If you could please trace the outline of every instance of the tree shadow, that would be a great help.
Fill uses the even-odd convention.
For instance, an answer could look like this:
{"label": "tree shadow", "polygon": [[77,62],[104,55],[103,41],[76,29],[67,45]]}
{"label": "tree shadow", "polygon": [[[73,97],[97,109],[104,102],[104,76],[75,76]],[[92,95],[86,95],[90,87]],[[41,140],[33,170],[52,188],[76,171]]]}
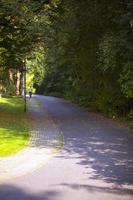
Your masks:
{"label": "tree shadow", "polygon": [[78,159],[77,164],[82,165],[86,168],[90,168],[94,171],[91,175],[88,170],[89,179],[98,180],[104,180],[105,182],[117,184],[121,185],[126,184],[128,185],[133,184],[133,136],[132,131],[126,128],[120,126],[116,123],[101,116],[94,113],[88,113],[82,108],[64,101],[64,102],[59,101],[59,105],[56,101],[51,103],[45,100],[45,103],[53,117],[60,126],[64,134],[65,145],[64,150],[61,155],[63,157],[66,159],[71,159],[75,158]]}
{"label": "tree shadow", "polygon": [[127,189],[120,187],[104,187],[91,185],[83,184],[79,184],[81,185],[74,183],[70,184],[72,183],[67,184],[69,183],[62,183],[59,185],[70,188],[74,190],[78,190],[83,189],[87,190],[87,192],[97,192],[101,193],[105,192],[104,193],[112,194],[121,195],[119,196],[124,195],[133,195],[133,190],[129,189],[125,188]]}
{"label": "tree shadow", "polygon": [[58,149],[62,147],[63,140],[62,138],[62,134],[56,125],[54,123],[52,118],[51,120],[51,116],[47,113],[46,109],[43,105],[43,104],[38,101],[37,102],[35,97],[33,97],[29,105],[29,100],[28,103],[28,120],[31,126],[31,136],[29,145],[32,147],[36,147],[40,149],[42,148],[51,149]]}
{"label": "tree shadow", "polygon": [[22,102],[19,102],[19,99],[22,99],[22,97],[17,97],[17,99],[13,97],[9,97],[11,98],[4,98],[3,102],[0,101],[0,112],[2,112],[4,114],[11,114],[16,115],[16,114],[20,115],[20,112],[22,115],[23,111],[23,109],[22,107],[21,109],[22,105],[21,106]]}
{"label": "tree shadow", "polygon": [[0,200],[52,200],[60,194],[55,190],[46,190],[46,191],[39,194],[29,193],[25,190],[17,187],[16,186],[6,185],[0,185]]}
{"label": "tree shadow", "polygon": [[[16,186],[6,185],[2,184],[4,185],[0,185],[0,200],[51,200],[60,199],[62,198],[63,192],[54,189],[46,190],[40,193],[36,193],[32,191],[33,192],[26,190],[28,189],[23,189]],[[59,185],[63,185],[61,186],[66,187],[70,188],[74,190],[77,190],[84,189],[88,191],[86,192],[93,193],[95,192],[102,193],[114,194],[118,196],[125,195],[133,195],[133,191],[129,189],[117,188],[118,189],[105,187],[87,185],[83,184],[80,185],[76,184],[69,184],[63,183]]]}
{"label": "tree shadow", "polygon": [[[81,126],[81,122],[77,121],[76,126],[75,124],[73,128],[71,125],[71,135],[65,139],[66,144],[65,149],[65,153],[73,155],[76,153],[76,158],[80,158],[77,164],[82,165],[83,165],[87,168],[90,167],[93,169],[93,173],[91,177],[91,179],[102,179],[108,182],[120,184],[133,184],[133,137],[132,135],[122,134],[121,129],[117,130],[118,129],[114,129],[110,131],[109,127],[99,129],[98,127],[92,128],[94,129],[88,128],[88,131],[82,130]],[[68,130],[64,132],[64,135],[69,133],[69,130]],[[80,134],[78,136],[78,131],[84,134]]]}

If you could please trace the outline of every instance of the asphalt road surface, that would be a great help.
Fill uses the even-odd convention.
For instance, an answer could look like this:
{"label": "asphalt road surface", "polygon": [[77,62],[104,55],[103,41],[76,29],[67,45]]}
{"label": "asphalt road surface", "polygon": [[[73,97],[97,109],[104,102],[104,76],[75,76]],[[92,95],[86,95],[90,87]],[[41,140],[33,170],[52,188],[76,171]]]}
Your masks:
{"label": "asphalt road surface", "polygon": [[[122,127],[116,123],[97,114],[88,112],[84,109],[66,101],[54,97],[34,96],[33,99],[38,102],[41,107],[41,110],[47,111],[49,115],[52,119],[51,123],[55,123],[59,130],[64,136],[64,145],[60,151],[49,159],[48,162],[43,164],[33,172],[24,175],[17,178],[12,179],[0,184],[0,200],[132,200],[133,198],[133,133],[130,129]],[[47,121],[44,117],[44,126],[46,126]]]}

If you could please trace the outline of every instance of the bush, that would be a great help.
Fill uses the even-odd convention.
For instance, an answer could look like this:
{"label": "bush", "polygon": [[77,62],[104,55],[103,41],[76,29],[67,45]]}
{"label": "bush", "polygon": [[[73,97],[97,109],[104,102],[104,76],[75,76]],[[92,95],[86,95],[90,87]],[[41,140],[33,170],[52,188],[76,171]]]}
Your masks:
{"label": "bush", "polygon": [[5,91],[3,95],[3,96],[7,96],[6,97],[15,95],[16,91],[15,85],[14,85],[11,81],[7,83],[5,87]]}

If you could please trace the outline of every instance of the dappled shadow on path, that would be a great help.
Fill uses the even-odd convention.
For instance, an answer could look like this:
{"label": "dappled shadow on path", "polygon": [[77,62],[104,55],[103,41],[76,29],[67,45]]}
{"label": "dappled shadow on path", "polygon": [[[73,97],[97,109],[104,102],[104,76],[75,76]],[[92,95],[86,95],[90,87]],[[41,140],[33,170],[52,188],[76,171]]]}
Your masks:
{"label": "dappled shadow on path", "polygon": [[70,188],[74,190],[78,190],[83,189],[87,190],[87,192],[92,193],[90,192],[94,193],[92,192],[105,193],[110,194],[121,195],[119,196],[124,195],[133,195],[133,190],[129,189],[125,188],[127,189],[120,187],[104,187],[91,185],[85,184],[67,183],[61,183],[60,185],[65,187]]}
{"label": "dappled shadow on path", "polygon": [[31,136],[29,144],[32,147],[36,147],[40,149],[49,148],[49,149],[58,148],[58,149],[62,147],[62,143],[63,143],[62,139],[62,135],[59,130],[58,128],[51,118],[51,117],[47,112],[44,106],[38,101],[36,101],[33,97],[32,99],[27,101],[28,107],[28,120],[31,126]]}
{"label": "dappled shadow on path", "polygon": [[[82,165],[86,168],[90,168],[94,171],[91,175],[88,171],[89,178],[95,180],[104,180],[105,182],[117,184],[121,185],[124,184],[130,185],[133,184],[133,135],[131,130],[119,126],[115,123],[100,116],[96,114],[90,113],[85,112],[84,109],[74,106],[70,104],[67,108],[67,112],[63,112],[63,110],[66,110],[66,103],[63,103],[61,109],[57,107],[54,111],[53,115],[58,122],[64,134],[65,140],[65,147],[63,152],[61,156],[67,159],[74,159],[72,158],[78,159],[77,164]],[[58,109],[57,115],[56,113],[56,109]]]}
{"label": "dappled shadow on path", "polygon": [[60,194],[57,191],[53,190],[48,190],[38,194],[34,194],[32,190],[32,193],[28,193],[26,190],[19,188],[15,186],[5,185],[0,185],[0,200],[51,200],[56,199],[54,198]]}
{"label": "dappled shadow on path", "polygon": [[[92,168],[93,172],[91,176],[91,179],[101,179],[106,181],[107,182],[115,183],[120,184],[133,184],[133,137],[129,135],[129,138],[126,137],[126,133],[125,132],[125,137],[123,134],[116,132],[119,130],[114,130],[115,133],[112,136],[109,132],[108,128],[105,130],[93,128],[93,130],[89,129],[88,130],[85,135],[85,131],[81,130],[80,130],[83,135],[78,135],[78,131],[76,131],[82,128],[78,127],[80,123],[78,122],[76,126],[78,126],[72,130],[74,131],[71,130],[71,135],[68,136],[66,140],[66,144],[65,148],[64,155],[67,158],[72,159],[73,157],[78,158],[78,160],[77,164],[83,165],[87,168]],[[68,154],[73,156],[70,158]],[[69,133],[69,130],[66,131]]]}
{"label": "dappled shadow on path", "polygon": [[[132,185],[133,187],[133,136],[132,131],[126,128],[120,127],[119,125],[96,114],[87,112],[83,109],[67,102],[50,97],[38,97],[41,102],[45,102],[45,106],[46,106],[49,113],[54,121],[60,128],[64,135],[65,146],[61,154],[56,157],[64,158],[69,160],[72,159],[75,163],[77,165],[83,166],[84,170],[87,179],[90,184],[80,184],[65,182],[59,183],[59,185],[77,190],[81,188],[91,191],[91,190],[104,192],[111,193],[119,193],[123,195],[133,194]],[[106,184],[101,187],[98,184],[98,180]]]}
{"label": "dappled shadow on path", "polygon": [[[60,190],[56,189],[58,188],[54,189],[45,190],[42,192],[38,192],[36,193],[30,190],[28,192],[28,189],[23,189],[16,186],[6,185],[0,185],[0,200],[58,200],[63,198],[64,200],[64,192]],[[82,184],[81,185],[75,184],[68,184],[62,183],[62,188],[67,187],[67,188],[71,188],[73,190],[77,190],[79,191],[83,189],[87,190],[88,194],[88,198],[89,198],[89,194],[95,195],[94,198],[94,200],[98,192],[99,196],[101,194],[99,193],[110,194],[114,194],[118,196],[118,197],[122,195],[126,196],[127,195],[130,199],[130,195],[132,198],[133,192],[133,191],[129,189],[125,189],[119,188],[115,189],[106,187],[94,186]]]}

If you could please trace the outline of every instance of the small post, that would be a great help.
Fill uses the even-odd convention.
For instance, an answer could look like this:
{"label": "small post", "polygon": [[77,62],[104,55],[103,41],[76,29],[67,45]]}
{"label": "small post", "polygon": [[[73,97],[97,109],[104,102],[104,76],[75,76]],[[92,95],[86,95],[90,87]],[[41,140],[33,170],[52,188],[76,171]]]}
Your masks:
{"label": "small post", "polygon": [[26,106],[26,66],[25,62],[23,62],[23,66],[22,70],[23,76],[23,92],[22,92],[24,100],[24,111],[25,113],[27,109]]}
{"label": "small post", "polygon": [[27,111],[26,100],[26,64],[24,67],[24,100],[25,102],[24,109],[25,113]]}

